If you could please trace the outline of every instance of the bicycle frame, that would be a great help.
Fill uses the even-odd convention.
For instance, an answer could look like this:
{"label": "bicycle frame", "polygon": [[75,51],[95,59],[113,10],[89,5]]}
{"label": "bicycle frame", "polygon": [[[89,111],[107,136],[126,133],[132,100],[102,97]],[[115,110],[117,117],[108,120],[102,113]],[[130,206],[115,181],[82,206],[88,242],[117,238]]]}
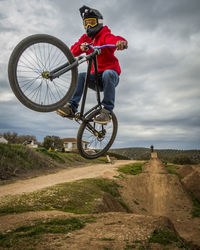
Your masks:
{"label": "bicycle frame", "polygon": [[[87,120],[86,117],[88,114],[97,109],[101,110],[103,108],[101,107],[100,92],[98,82],[98,73],[97,60],[97,56],[100,52],[100,50],[99,49],[95,49],[92,53],[86,56],[80,56],[71,64],[67,63],[57,68],[50,72],[48,77],[52,80],[58,77],[67,72],[73,68],[78,66],[83,63],[83,62],[88,61],[88,64],[86,76],[84,86],[84,88],[82,100],[81,107],[78,119],[82,120],[83,121]],[[84,114],[85,105],[86,101],[87,92],[89,85],[90,76],[92,67],[92,63],[94,67],[95,80],[95,84],[97,97],[97,105],[92,108]]]}

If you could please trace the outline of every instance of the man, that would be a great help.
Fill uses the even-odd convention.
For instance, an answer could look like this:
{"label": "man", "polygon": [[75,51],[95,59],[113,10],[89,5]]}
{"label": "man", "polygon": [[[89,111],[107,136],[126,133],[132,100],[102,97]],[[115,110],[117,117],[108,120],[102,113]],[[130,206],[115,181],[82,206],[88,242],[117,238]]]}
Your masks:
{"label": "man", "polygon": [[[83,20],[83,24],[86,32],[86,34],[82,35],[78,42],[75,43],[71,48],[72,53],[76,57],[83,53],[89,54],[93,51],[84,45],[91,44],[95,46],[107,44],[115,44],[117,48],[104,48],[101,52],[97,57],[98,69],[99,86],[100,90],[104,92],[104,97],[102,103],[103,108],[101,112],[94,120],[94,122],[102,124],[107,124],[112,118],[112,112],[114,107],[115,97],[115,88],[118,84],[121,71],[118,60],[114,55],[115,50],[124,50],[127,46],[127,41],[123,38],[119,36],[114,36],[110,30],[107,26],[103,26],[103,17],[99,11],[91,8],[87,6],[83,6],[80,10],[80,13]],[[83,93],[86,72],[79,74],[78,78],[78,82],[76,90],[71,100],[66,105],[61,108],[57,110],[57,113],[65,117],[74,117],[76,112]],[[89,87],[95,90],[94,80],[95,82],[94,69],[92,65],[92,69],[90,77]]]}

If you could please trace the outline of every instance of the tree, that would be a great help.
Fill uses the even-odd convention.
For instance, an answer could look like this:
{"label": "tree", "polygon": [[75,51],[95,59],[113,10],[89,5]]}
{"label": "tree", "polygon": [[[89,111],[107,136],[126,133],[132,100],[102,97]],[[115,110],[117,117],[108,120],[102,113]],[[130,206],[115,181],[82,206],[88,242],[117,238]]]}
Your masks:
{"label": "tree", "polygon": [[17,141],[17,143],[22,144],[25,142],[27,142],[32,141],[37,142],[37,140],[35,136],[31,135],[20,135],[22,136],[18,136]]}
{"label": "tree", "polygon": [[17,143],[17,139],[18,135],[16,132],[11,133],[9,132],[5,132],[4,134],[3,132],[3,136],[10,144],[14,144]]}
{"label": "tree", "polygon": [[32,141],[37,142],[37,140],[35,136],[31,135],[19,135],[15,132],[11,133],[9,131],[2,134],[2,136],[6,139],[7,139],[10,144],[22,144],[26,141],[29,142],[27,141]]}
{"label": "tree", "polygon": [[62,151],[63,147],[63,143],[61,139],[59,138],[61,137],[55,136],[47,136],[44,138],[43,145],[46,149],[52,148],[50,149],[55,150]]}

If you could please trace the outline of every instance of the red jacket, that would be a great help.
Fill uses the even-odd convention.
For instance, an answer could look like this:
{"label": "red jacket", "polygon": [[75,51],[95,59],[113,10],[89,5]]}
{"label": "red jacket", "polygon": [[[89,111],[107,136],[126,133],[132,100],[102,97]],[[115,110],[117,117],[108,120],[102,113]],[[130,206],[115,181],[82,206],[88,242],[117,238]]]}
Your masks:
{"label": "red jacket", "polygon": [[[125,39],[119,36],[115,36],[111,34],[111,30],[106,26],[104,26],[93,39],[87,36],[86,34],[82,35],[78,42],[71,46],[71,50],[74,56],[78,56],[83,53],[89,54],[94,50],[90,49],[86,52],[82,52],[79,45],[85,42],[90,43],[92,43],[93,46],[97,46],[107,44],[113,44],[115,45],[117,41],[121,40],[125,40]],[[114,70],[118,72],[119,76],[121,72],[121,71],[119,63],[117,58],[114,56],[115,48],[105,48],[101,50],[101,54],[97,56],[98,68],[98,72],[102,72],[108,69]],[[91,73],[94,73],[93,64]]]}

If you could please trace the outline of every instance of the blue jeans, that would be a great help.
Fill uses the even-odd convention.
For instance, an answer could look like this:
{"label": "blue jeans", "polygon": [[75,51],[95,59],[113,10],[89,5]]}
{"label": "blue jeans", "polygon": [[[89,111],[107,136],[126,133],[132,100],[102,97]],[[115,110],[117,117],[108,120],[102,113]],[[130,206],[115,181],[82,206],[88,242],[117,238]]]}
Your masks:
{"label": "blue jeans", "polygon": [[[99,73],[98,76],[99,89],[104,92],[104,97],[102,101],[102,106],[103,104],[104,108],[108,110],[109,110],[111,114],[114,107],[115,97],[115,87],[118,85],[119,81],[119,76],[117,72],[113,70],[106,70],[102,73]],[[78,82],[77,87],[74,94],[72,98],[69,102],[74,112],[77,112],[78,106],[81,99],[83,93],[85,80],[86,74],[86,72],[82,72],[84,73],[79,73],[78,78]],[[95,74],[90,74],[89,83],[89,88],[95,90]]]}

